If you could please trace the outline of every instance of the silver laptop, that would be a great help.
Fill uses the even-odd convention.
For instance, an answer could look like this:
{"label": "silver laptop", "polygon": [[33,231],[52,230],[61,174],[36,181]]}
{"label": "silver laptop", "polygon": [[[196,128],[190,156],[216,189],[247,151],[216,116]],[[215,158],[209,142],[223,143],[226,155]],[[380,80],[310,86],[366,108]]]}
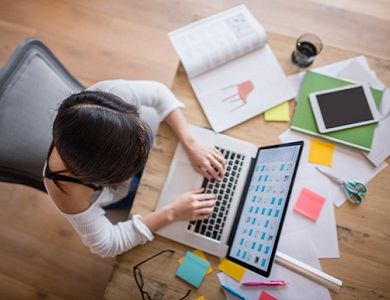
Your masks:
{"label": "silver laptop", "polygon": [[225,257],[264,276],[268,276],[270,271],[277,246],[302,149],[304,142],[298,142],[275,145],[260,148],[250,143],[222,134],[218,134],[206,129],[191,125],[191,129],[196,137],[202,141],[218,148],[223,154],[227,161],[223,180],[219,181],[213,179],[209,181],[194,170],[180,142],[173,157],[170,170],[163,188],[157,206],[157,210],[187,191],[199,189],[202,185],[207,193],[212,193],[216,195],[216,202],[213,213],[208,219],[200,221],[177,221],[157,231],[157,234],[206,252],[221,257]]}

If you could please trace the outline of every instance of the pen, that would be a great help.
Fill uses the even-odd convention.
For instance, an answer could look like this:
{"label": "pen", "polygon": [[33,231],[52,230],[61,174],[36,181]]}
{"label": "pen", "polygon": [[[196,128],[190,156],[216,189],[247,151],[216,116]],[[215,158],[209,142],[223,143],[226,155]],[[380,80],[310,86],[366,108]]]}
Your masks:
{"label": "pen", "polygon": [[282,280],[269,280],[271,281],[263,282],[255,282],[257,281],[251,282],[243,282],[242,285],[247,286],[285,286],[287,284],[286,281]]}
{"label": "pen", "polygon": [[224,289],[235,296],[243,300],[247,300],[247,299],[236,291],[229,287],[223,284],[221,284],[222,288]]}

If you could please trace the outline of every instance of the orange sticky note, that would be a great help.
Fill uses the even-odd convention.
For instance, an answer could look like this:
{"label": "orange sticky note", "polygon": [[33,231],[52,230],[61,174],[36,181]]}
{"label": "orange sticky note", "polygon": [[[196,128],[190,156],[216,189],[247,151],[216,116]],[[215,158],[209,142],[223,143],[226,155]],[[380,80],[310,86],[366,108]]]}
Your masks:
{"label": "orange sticky note", "polygon": [[221,261],[221,262],[218,267],[218,269],[234,279],[240,282],[244,275],[246,271],[246,269],[230,261],[225,258],[224,257]]}
{"label": "orange sticky note", "polygon": [[[208,262],[208,261],[205,255],[202,251],[198,250],[195,250],[191,252],[201,258],[207,262]],[[213,270],[211,266],[209,266],[208,271],[207,269],[206,275],[210,274]],[[184,257],[178,260],[180,264],[181,264],[184,258]]]}
{"label": "orange sticky note", "polygon": [[334,144],[328,142],[317,140],[311,140],[308,161],[312,163],[315,163],[324,165],[328,166],[332,166],[334,149]]}
{"label": "orange sticky note", "polygon": [[278,300],[277,298],[269,294],[264,291],[262,291],[262,292],[259,299],[257,300]]}
{"label": "orange sticky note", "polygon": [[323,197],[306,188],[303,188],[296,203],[294,207],[294,210],[315,221],[317,220],[326,199]]}

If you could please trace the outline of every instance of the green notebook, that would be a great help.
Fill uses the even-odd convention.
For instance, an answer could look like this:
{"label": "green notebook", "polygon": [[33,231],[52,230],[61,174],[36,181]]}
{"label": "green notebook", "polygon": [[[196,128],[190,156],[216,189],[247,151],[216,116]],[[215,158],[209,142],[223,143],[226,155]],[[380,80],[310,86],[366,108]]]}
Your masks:
{"label": "green notebook", "polygon": [[[315,92],[321,91],[329,89],[353,85],[354,83],[310,71],[307,71],[301,86],[300,93],[298,97],[298,101],[291,125],[291,129],[304,133],[362,150],[368,152],[370,151],[375,130],[377,124],[375,123],[328,133],[320,133],[318,130],[309,99],[309,94]],[[378,109],[380,106],[382,98],[382,91],[371,88],[371,91]]]}

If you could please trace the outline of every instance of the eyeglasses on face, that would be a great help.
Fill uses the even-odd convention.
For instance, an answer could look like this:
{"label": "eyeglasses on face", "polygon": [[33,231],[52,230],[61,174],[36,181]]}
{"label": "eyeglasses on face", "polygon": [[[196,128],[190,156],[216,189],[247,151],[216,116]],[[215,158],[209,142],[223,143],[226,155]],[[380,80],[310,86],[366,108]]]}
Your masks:
{"label": "eyeglasses on face", "polygon": [[[139,267],[143,264],[147,262],[160,255],[168,252],[173,253],[176,251],[168,249],[160,252],[152,256],[141,262],[133,267],[133,272],[135,280],[139,289],[141,293],[142,297],[143,300],[153,300],[149,294],[143,289],[144,285],[144,282],[141,270]],[[190,288],[185,295],[178,300],[180,300],[184,299],[190,294],[191,290]]]}

